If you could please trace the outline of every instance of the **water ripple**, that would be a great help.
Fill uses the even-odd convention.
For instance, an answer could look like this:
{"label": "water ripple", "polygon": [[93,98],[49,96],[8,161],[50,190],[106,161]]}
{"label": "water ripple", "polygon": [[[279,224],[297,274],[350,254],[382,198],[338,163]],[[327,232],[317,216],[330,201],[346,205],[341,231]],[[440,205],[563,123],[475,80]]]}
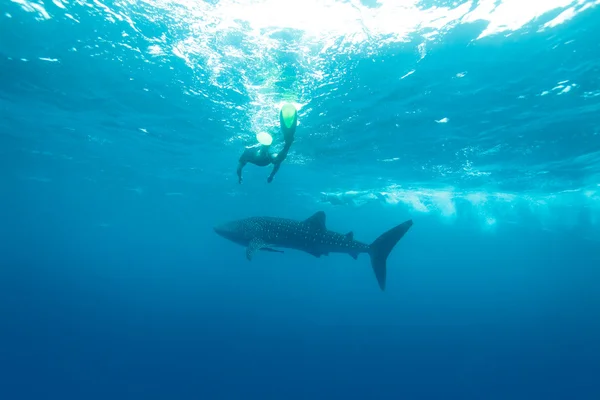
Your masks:
{"label": "water ripple", "polygon": [[[2,44],[2,97],[10,97],[15,107],[25,99],[38,107],[40,115],[54,114],[56,127],[88,126],[88,132],[81,132],[82,139],[95,136],[98,146],[118,148],[111,162],[128,162],[128,150],[143,150],[161,157],[163,168],[175,171],[190,163],[220,175],[228,174],[243,145],[252,140],[257,131],[277,129],[277,109],[283,101],[294,101],[300,109],[299,136],[290,154],[289,165],[300,165],[305,173],[319,178],[327,170],[340,187],[378,190],[376,182],[433,187],[452,186],[472,190],[519,192],[533,187],[550,192],[588,187],[599,176],[600,138],[595,117],[600,109],[597,50],[596,8],[600,1],[551,0],[526,4],[513,0],[435,2],[380,0],[370,7],[359,1],[308,0],[290,12],[290,2],[275,0],[201,2],[181,0],[47,1],[13,0],[3,19],[0,35],[14,39]],[[32,17],[28,36],[20,35],[13,24],[19,9]],[[63,32],[58,41],[47,43],[37,40],[53,28]],[[575,24],[571,31],[559,30],[563,24]],[[219,154],[215,160],[194,155]],[[312,191],[322,191],[316,178]]]}

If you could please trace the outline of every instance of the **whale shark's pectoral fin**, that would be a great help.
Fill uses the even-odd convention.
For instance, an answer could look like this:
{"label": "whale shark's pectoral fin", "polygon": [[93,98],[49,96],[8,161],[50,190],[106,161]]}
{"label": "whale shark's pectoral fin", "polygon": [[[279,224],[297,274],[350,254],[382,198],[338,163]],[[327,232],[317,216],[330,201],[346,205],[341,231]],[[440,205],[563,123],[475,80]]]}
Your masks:
{"label": "whale shark's pectoral fin", "polygon": [[259,250],[263,251],[283,253],[283,251],[274,249],[268,246],[268,244],[261,239],[257,238],[253,238],[246,249],[246,256],[248,260],[252,260],[254,253]]}
{"label": "whale shark's pectoral fin", "polygon": [[256,251],[266,247],[267,245],[264,241],[258,238],[253,238],[249,243],[246,249],[246,258],[250,261],[251,261]]}
{"label": "whale shark's pectoral fin", "polygon": [[281,250],[277,250],[269,247],[264,247],[259,250],[271,252],[283,253],[285,252]]}

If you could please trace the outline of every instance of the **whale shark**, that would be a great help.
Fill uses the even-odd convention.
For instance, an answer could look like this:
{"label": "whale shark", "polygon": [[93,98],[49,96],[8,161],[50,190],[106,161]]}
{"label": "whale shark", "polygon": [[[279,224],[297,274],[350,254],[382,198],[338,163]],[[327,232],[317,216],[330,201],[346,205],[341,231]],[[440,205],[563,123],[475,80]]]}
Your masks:
{"label": "whale shark", "polygon": [[354,239],[353,231],[343,234],[326,229],[326,214],[321,210],[304,220],[297,220],[275,217],[252,217],[233,221],[212,227],[214,231],[222,237],[240,245],[246,247],[246,257],[250,262],[257,251],[263,251],[283,253],[279,248],[285,248],[299,250],[318,257],[332,253],[341,253],[348,254],[356,260],[359,254],[364,253],[369,255],[374,273],[381,290],[385,290],[386,284],[386,265],[387,259],[392,250],[414,223],[411,219],[405,221],[382,234],[370,244],[363,243]]}

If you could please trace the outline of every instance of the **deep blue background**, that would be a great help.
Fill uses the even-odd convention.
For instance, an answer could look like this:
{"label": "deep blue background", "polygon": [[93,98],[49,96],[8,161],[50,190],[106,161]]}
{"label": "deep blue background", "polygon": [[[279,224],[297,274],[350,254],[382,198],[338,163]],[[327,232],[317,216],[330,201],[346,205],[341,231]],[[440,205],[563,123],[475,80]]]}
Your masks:
{"label": "deep blue background", "polygon": [[[226,140],[243,130],[247,98],[214,88],[199,87],[241,105],[242,112],[180,92],[197,77],[179,59],[149,65],[111,45],[93,57],[94,48],[70,53],[69,47],[108,36],[98,44],[117,43],[122,33],[93,12],[81,12],[79,25],[62,17],[39,22],[13,2],[0,1],[12,18],[0,15],[0,399],[58,398],[63,399],[311,399],[320,398],[401,399],[599,399],[600,391],[600,279],[598,167],[598,72],[597,10],[589,11],[550,31],[489,39],[481,44],[469,43],[485,26],[456,27],[420,64],[411,42],[348,60],[344,78],[331,83],[341,90],[316,89],[302,117],[293,151],[273,183],[266,184],[267,170],[247,167],[244,185],[237,185],[233,170],[243,142]],[[412,217],[415,224],[389,257],[387,290],[380,292],[366,256],[333,255],[317,259],[304,253],[260,254],[248,263],[243,249],[213,234],[213,224],[259,214],[304,219],[319,210],[326,211],[328,228],[340,232],[354,231],[356,239],[369,243],[392,226]],[[406,201],[373,201],[361,206],[320,203],[321,192],[372,191],[390,184],[400,185],[402,194],[416,196],[428,207],[428,213]],[[579,83],[570,94],[537,96],[565,78]],[[491,200],[482,204],[464,200],[467,193],[487,193]],[[550,51],[550,47],[574,39],[573,49]],[[510,193],[510,202],[491,199],[500,189]],[[162,28],[138,22],[145,34]],[[376,160],[399,156],[402,163],[382,163]],[[492,175],[469,175],[471,165]],[[463,70],[468,72],[461,84],[452,77]],[[484,157],[484,151],[499,145],[501,150]],[[433,122],[445,116],[451,118],[447,126]],[[417,70],[411,78],[397,79],[413,68]],[[60,62],[39,61],[39,57],[57,57]]]}

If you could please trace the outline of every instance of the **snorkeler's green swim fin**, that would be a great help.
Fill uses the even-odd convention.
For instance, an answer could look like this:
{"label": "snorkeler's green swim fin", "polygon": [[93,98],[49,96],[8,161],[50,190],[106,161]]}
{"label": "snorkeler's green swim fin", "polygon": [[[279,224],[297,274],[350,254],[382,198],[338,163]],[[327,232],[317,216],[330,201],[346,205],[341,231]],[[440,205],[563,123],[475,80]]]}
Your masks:
{"label": "snorkeler's green swim fin", "polygon": [[296,129],[297,123],[297,111],[294,105],[290,103],[287,103],[282,106],[280,113],[280,123],[281,129],[283,133],[285,142],[287,143],[292,141]]}

